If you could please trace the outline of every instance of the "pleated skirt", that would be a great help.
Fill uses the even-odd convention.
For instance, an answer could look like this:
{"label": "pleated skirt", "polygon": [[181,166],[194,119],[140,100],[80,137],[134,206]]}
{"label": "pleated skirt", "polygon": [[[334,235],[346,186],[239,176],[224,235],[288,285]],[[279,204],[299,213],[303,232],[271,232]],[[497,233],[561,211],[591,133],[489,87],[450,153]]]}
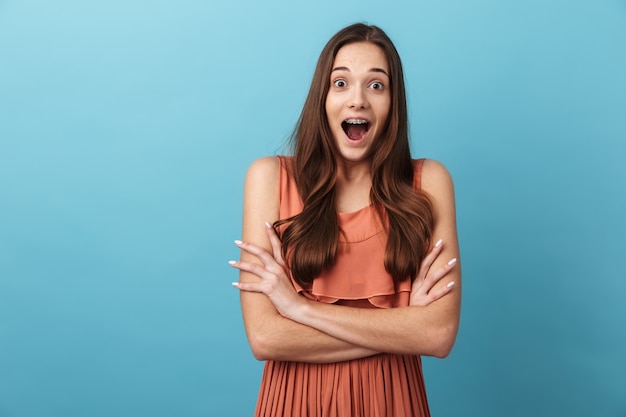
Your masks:
{"label": "pleated skirt", "polygon": [[262,417],[421,417],[430,416],[428,407],[420,357],[411,355],[379,354],[371,357],[343,362],[319,364],[295,362],[266,361],[255,416]]}

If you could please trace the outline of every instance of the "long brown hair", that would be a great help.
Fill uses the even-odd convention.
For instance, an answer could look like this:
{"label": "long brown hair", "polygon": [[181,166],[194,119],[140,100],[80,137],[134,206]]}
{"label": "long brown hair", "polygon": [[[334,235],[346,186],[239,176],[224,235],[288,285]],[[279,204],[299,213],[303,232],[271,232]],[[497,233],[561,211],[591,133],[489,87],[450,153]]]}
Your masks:
{"label": "long brown hair", "polygon": [[354,24],[343,29],[332,37],[321,52],[306,101],[291,139],[293,154],[292,174],[304,204],[303,212],[290,218],[277,221],[274,226],[281,236],[283,256],[287,261],[295,280],[302,285],[307,285],[325,269],[331,267],[340,248],[339,241],[340,229],[335,204],[335,185],[337,170],[336,156],[338,152],[326,117],[325,102],[330,86],[330,75],[336,54],[345,45],[358,42],[369,42],[381,48],[387,58],[390,72],[391,104],[386,124],[370,155],[372,182],[370,199],[387,231],[388,237],[385,254],[385,267],[396,282],[415,277],[421,261],[427,250],[433,226],[433,215],[430,201],[424,193],[413,188],[413,167],[409,146],[406,98],[402,66],[397,50],[389,38],[379,27],[362,24]]}

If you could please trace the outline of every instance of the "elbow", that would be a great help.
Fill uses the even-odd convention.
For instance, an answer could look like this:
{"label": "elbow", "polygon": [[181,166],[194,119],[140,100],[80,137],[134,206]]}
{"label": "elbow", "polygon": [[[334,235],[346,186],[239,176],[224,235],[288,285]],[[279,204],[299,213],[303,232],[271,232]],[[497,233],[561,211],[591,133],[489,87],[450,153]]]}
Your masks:
{"label": "elbow", "polygon": [[259,361],[278,360],[285,360],[284,356],[287,351],[288,337],[282,323],[283,319],[278,316],[280,320],[273,320],[271,317],[261,322],[249,323],[246,327],[246,333],[253,357]]}
{"label": "elbow", "polygon": [[265,352],[259,349],[254,347],[251,345],[253,357],[258,361],[264,361],[269,360]]}
{"label": "elbow", "polygon": [[457,326],[447,326],[442,328],[437,331],[437,335],[433,338],[433,343],[430,350],[431,351],[427,353],[431,356],[439,358],[443,358],[447,357],[450,353],[454,345],[456,337],[457,331]]}
{"label": "elbow", "polygon": [[453,344],[442,344],[439,346],[434,347],[432,352],[430,356],[436,357],[442,359],[447,357],[450,353],[452,349]]}
{"label": "elbow", "polygon": [[259,361],[278,360],[289,360],[286,354],[284,341],[281,341],[274,332],[260,332],[257,332],[248,336],[248,338],[252,353],[255,359]]}
{"label": "elbow", "polygon": [[268,353],[272,350],[268,346],[266,339],[261,336],[257,334],[258,335],[249,335],[248,338],[252,353],[255,359],[259,361],[264,361],[272,359]]}

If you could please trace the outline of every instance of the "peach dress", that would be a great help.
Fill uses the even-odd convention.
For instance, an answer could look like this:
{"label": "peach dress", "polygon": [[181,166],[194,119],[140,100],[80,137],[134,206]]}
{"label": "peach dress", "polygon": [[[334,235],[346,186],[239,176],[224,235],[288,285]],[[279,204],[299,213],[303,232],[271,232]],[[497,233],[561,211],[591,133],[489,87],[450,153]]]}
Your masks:
{"label": "peach dress", "polygon": [[[407,417],[430,416],[424,384],[420,357],[415,355],[401,355],[382,353],[370,357],[347,361],[323,364],[282,361],[266,361],[255,416],[260,417],[288,416],[293,417]],[[305,289],[293,281],[295,287],[303,296],[319,302],[340,304],[366,308],[390,308],[408,305],[411,286],[408,279],[396,285],[384,267],[384,256],[386,235],[371,205],[352,213],[339,213],[339,223],[345,235],[340,236],[341,250],[333,267],[325,271]],[[287,218],[302,211],[303,205],[290,171],[291,158],[280,157],[280,218]],[[414,186],[419,188],[422,159],[414,162],[415,172]]]}

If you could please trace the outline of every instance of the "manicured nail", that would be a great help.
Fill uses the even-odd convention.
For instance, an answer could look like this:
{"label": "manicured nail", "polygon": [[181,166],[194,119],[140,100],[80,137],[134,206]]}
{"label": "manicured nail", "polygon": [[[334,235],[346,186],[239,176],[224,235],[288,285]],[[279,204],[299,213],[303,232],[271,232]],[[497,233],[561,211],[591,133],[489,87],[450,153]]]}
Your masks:
{"label": "manicured nail", "polygon": [[439,239],[434,246],[437,247],[441,246],[442,242],[442,239]]}
{"label": "manicured nail", "polygon": [[450,266],[451,266],[455,264],[456,264],[457,260],[458,259],[454,258],[452,259],[448,262],[449,267]]}
{"label": "manicured nail", "polygon": [[455,282],[453,281],[449,283],[448,283],[446,287],[449,288],[453,287],[455,284]]}
{"label": "manicured nail", "polygon": [[265,221],[265,224],[266,228],[271,229],[272,227],[271,223],[269,221]]}
{"label": "manicured nail", "polygon": [[236,240],[233,242],[237,245],[241,245],[243,242],[240,240]]}
{"label": "manicured nail", "polygon": [[231,285],[235,287],[239,287],[239,282],[232,282]]}
{"label": "manicured nail", "polygon": [[233,265],[236,264],[236,261],[232,260],[230,260],[228,261],[229,265]]}

